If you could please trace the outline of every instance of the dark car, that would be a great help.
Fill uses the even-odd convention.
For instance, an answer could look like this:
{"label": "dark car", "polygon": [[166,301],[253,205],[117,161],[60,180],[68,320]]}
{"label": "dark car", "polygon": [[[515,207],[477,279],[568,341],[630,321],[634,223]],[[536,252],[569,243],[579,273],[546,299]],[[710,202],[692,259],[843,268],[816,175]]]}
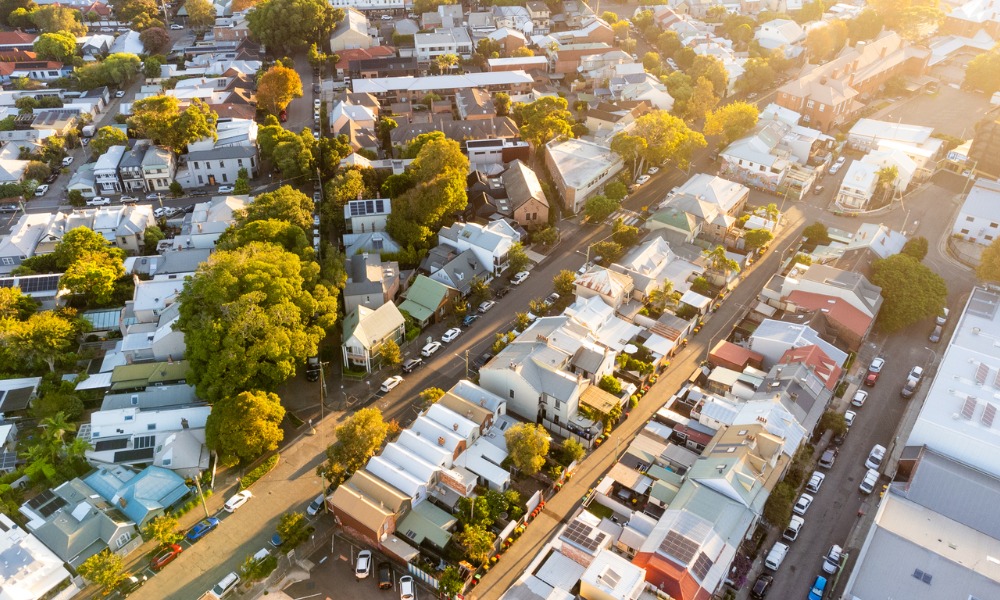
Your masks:
{"label": "dark car", "polygon": [[405,361],[402,366],[403,373],[409,373],[411,372],[423,364],[423,359],[419,358],[412,358]]}
{"label": "dark car", "polygon": [[185,536],[188,541],[192,543],[202,538],[219,525],[220,522],[218,518],[212,517],[205,519],[198,523],[189,530]]}
{"label": "dark car", "polygon": [[59,173],[57,172],[53,172],[47,179],[46,177],[45,183],[46,183],[50,184],[54,182],[58,179]]}
{"label": "dark car", "polygon": [[505,286],[501,288],[495,293],[495,297],[498,299],[505,297],[509,292],[510,288]]}
{"label": "dark car", "polygon": [[20,209],[17,205],[11,204],[4,204],[0,206],[0,213],[11,213],[16,212]]}
{"label": "dark car", "polygon": [[318,381],[320,377],[320,369],[317,367],[314,368],[310,367],[305,374],[306,380],[312,382]]}
{"label": "dark car", "polygon": [[832,468],[835,463],[836,459],[839,454],[839,448],[833,447],[826,450],[818,461],[818,466],[822,468]]}
{"label": "dark car", "polygon": [[929,337],[929,341],[933,343],[938,343],[942,336],[943,331],[942,326],[936,325],[933,330]]}
{"label": "dark car", "polygon": [[773,582],[773,576],[766,574],[762,574],[756,581],[751,591],[751,596],[756,599],[761,599],[765,598]]}
{"label": "dark car", "polygon": [[279,533],[274,533],[271,537],[269,541],[270,545],[274,547],[279,547],[283,544],[283,540]]}
{"label": "dark car", "polygon": [[159,552],[151,562],[149,567],[154,571],[159,571],[175,559],[182,551],[182,547],[177,544],[172,544],[165,549]]}
{"label": "dark car", "polygon": [[479,319],[479,315],[468,315],[462,320],[462,325],[465,327],[471,326],[475,321]]}
{"label": "dark car", "polygon": [[874,386],[878,380],[885,363],[885,360],[881,357],[876,357],[872,362],[865,377],[864,384],[869,387]]}
{"label": "dark car", "polygon": [[392,589],[394,580],[393,579],[393,574],[391,564],[384,561],[379,563],[378,568],[378,588],[383,590],[388,589]]}
{"label": "dark car", "polygon": [[147,580],[147,576],[144,575],[140,577],[129,575],[118,587],[118,592],[121,598],[127,597],[140,588]]}

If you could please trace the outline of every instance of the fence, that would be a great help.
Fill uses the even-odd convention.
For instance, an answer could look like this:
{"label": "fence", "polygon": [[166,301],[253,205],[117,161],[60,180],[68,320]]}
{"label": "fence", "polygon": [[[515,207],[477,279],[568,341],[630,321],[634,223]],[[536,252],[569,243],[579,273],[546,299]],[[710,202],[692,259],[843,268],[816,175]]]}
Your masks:
{"label": "fence", "polygon": [[407,563],[409,573],[419,580],[436,590],[439,588],[439,584],[438,580],[411,563]]}
{"label": "fence", "polygon": [[269,590],[280,584],[296,564],[299,556],[307,557],[312,555],[325,542],[331,542],[332,534],[314,534],[297,548],[287,553],[279,552],[278,557],[278,566],[267,578],[254,584],[242,597],[255,600],[267,594]]}

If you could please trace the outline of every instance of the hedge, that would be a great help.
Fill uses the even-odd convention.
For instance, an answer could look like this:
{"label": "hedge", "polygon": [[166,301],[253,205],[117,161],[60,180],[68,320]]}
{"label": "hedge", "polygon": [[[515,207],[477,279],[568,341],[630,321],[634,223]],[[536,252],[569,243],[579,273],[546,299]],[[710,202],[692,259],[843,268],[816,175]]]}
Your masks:
{"label": "hedge", "polygon": [[272,470],[277,465],[279,458],[279,454],[275,453],[258,466],[247,473],[240,481],[240,487],[243,491],[248,488]]}

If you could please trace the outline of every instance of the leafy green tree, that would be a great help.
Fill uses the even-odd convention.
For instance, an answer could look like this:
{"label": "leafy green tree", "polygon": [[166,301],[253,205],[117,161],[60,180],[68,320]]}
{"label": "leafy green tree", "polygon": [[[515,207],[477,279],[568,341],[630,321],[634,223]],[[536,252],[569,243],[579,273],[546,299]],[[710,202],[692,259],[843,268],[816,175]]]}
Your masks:
{"label": "leafy green tree", "polygon": [[664,165],[672,160],[681,170],[687,168],[694,150],[707,146],[704,135],[690,129],[683,120],[665,111],[652,111],[638,118],[632,135],[642,138],[647,145],[642,155],[650,165]]}
{"label": "leafy green tree", "polygon": [[627,188],[625,184],[620,181],[612,181],[605,186],[604,195],[613,200],[620,202],[624,199],[627,194]]}
{"label": "leafy green tree", "polygon": [[989,52],[980,54],[967,63],[963,85],[966,89],[981,90],[989,96],[1000,90],[1000,50],[995,48]]}
{"label": "leafy green tree", "polygon": [[853,19],[847,21],[848,33],[849,37],[853,42],[862,41],[868,41],[875,38],[882,30],[884,23],[882,17],[874,10],[870,8],[866,8]]}
{"label": "leafy green tree", "polygon": [[866,5],[875,11],[883,20],[885,27],[899,32],[902,37],[911,40],[919,39],[926,34],[927,29],[940,23],[943,18],[944,14],[936,0],[874,0]]}
{"label": "leafy green tree", "polygon": [[645,70],[651,72],[656,71],[661,68],[660,54],[654,52],[647,52],[642,59],[642,63]]}
{"label": "leafy green tree", "polygon": [[823,223],[815,222],[807,226],[803,231],[803,235],[808,243],[812,245],[821,245],[828,244],[831,240],[827,228]]}
{"label": "leafy green tree", "polygon": [[286,221],[269,219],[252,221],[238,227],[231,227],[225,231],[216,244],[216,248],[220,250],[234,250],[245,247],[257,242],[274,244],[289,252],[298,256],[304,261],[312,261],[315,257],[310,240],[301,228]]}
{"label": "leafy green tree", "polygon": [[564,461],[569,464],[570,463],[581,460],[585,455],[586,451],[582,444],[577,440],[570,438],[563,443],[561,449]]}
{"label": "leafy green tree", "polygon": [[303,543],[311,534],[313,529],[309,524],[308,520],[304,514],[300,512],[289,512],[283,514],[280,518],[276,529],[283,542],[282,548],[293,549]]}
{"label": "leafy green tree", "polygon": [[[622,132],[613,137],[610,144],[610,149],[621,157],[629,167],[630,172],[636,172],[640,171],[640,162],[646,156],[648,148],[648,143],[646,139],[638,135],[632,135],[628,133]],[[611,186],[615,183],[621,182],[613,182],[605,187],[605,193],[609,198],[613,198],[621,191],[616,187],[612,194]],[[627,192],[627,187],[621,196],[622,199]],[[621,184],[624,189],[625,184]]]}
{"label": "leafy green tree", "polygon": [[896,254],[882,260],[878,260],[873,264],[872,283],[882,288],[883,303],[878,316],[878,322],[885,331],[892,332],[937,314],[947,301],[947,288],[943,279],[933,271],[911,256],[904,254]]}
{"label": "leafy green tree", "polygon": [[818,432],[832,431],[834,436],[840,435],[846,433],[848,428],[843,414],[828,409],[822,416],[816,428]]}
{"label": "leafy green tree", "polygon": [[767,59],[762,57],[752,57],[744,65],[744,73],[736,82],[736,89],[741,93],[762,92],[773,86],[777,79],[777,74],[775,69]]}
{"label": "leafy green tree", "polygon": [[200,397],[212,402],[249,390],[271,391],[295,373],[296,366],[303,357],[315,355],[324,330],[318,320],[322,313],[320,305],[307,289],[307,276],[312,280],[316,275],[316,264],[304,265],[298,256],[271,244],[255,242],[232,251],[217,251],[210,256],[180,294],[180,318],[175,328],[185,333],[187,358],[191,365],[189,379],[196,387]]}
{"label": "leafy green tree", "polygon": [[94,156],[99,156],[105,153],[112,146],[125,146],[128,142],[128,136],[120,129],[106,125],[101,127],[90,141],[90,150]]}
{"label": "leafy green tree", "polygon": [[33,417],[42,420],[53,417],[60,413],[64,414],[69,421],[78,421],[84,412],[84,403],[75,390],[76,380],[64,380],[56,374],[50,373],[44,376],[38,392],[38,397],[32,401],[30,412]]}
{"label": "leafy green tree", "polygon": [[255,582],[265,579],[277,568],[277,556],[269,555],[264,558],[259,560],[255,559],[254,554],[248,554],[240,568],[240,576],[244,581]]}
{"label": "leafy green tree", "polygon": [[707,79],[711,84],[712,91],[715,96],[725,97],[728,83],[728,75],[721,60],[711,55],[698,55],[694,59],[690,68],[685,69],[685,73],[690,76],[691,80],[696,82],[703,77]]}
{"label": "leafy green tree", "polygon": [[49,33],[64,32],[74,36],[86,36],[87,30],[80,20],[80,14],[77,9],[56,5],[44,5],[31,12],[31,19],[42,32]]}
{"label": "leafy green tree", "polygon": [[[157,54],[167,48],[170,41],[169,33],[162,27],[150,27],[141,32],[140,37],[140,41],[142,42],[147,54],[153,55]],[[154,76],[159,77],[159,69],[157,69]],[[149,72],[147,67],[147,73]]]}
{"label": "leafy green tree", "polygon": [[493,104],[498,116],[509,116],[512,105],[511,97],[506,93],[500,92],[493,95]]}
{"label": "leafy green tree", "polygon": [[178,521],[176,517],[166,515],[162,515],[151,520],[146,526],[143,531],[144,538],[156,540],[164,546],[176,543],[185,537],[178,529]]}
{"label": "leafy green tree", "polygon": [[613,213],[620,207],[620,203],[603,195],[595,195],[588,199],[584,206],[584,214],[588,222],[598,224],[602,223]]}
{"label": "leafy green tree", "polygon": [[527,475],[532,476],[538,473],[545,464],[545,459],[549,451],[550,436],[541,426],[531,423],[519,423],[508,428],[504,434],[511,459],[517,468]]}
{"label": "leafy green tree", "polygon": [[30,315],[24,322],[11,319],[0,320],[0,346],[9,351],[15,359],[31,366],[43,364],[48,366],[50,372],[55,372],[57,362],[72,350],[75,336],[79,331],[79,327],[68,319],[52,311],[44,311]]}
{"label": "leafy green tree", "polygon": [[236,195],[246,195],[250,193],[250,186],[249,175],[246,168],[239,169],[237,178],[234,184],[234,189],[233,193]]}
{"label": "leafy green tree", "polygon": [[258,105],[271,114],[277,115],[286,108],[292,100],[303,96],[301,80],[298,74],[292,69],[276,64],[266,71],[259,79],[257,90]]}
{"label": "leafy green tree", "polygon": [[476,526],[471,526],[463,529],[463,531],[455,536],[455,541],[462,549],[467,557],[472,563],[480,565],[486,561],[493,549],[494,540],[496,539],[496,535],[482,527]]}
{"label": "leafy green tree", "polygon": [[140,70],[141,59],[134,54],[124,53],[116,53],[110,55],[101,61],[86,64],[73,70],[77,80],[77,89],[88,90],[103,86],[117,87],[122,88],[136,77]]}
{"label": "leafy green tree", "polygon": [[706,77],[699,77],[696,82],[691,96],[685,106],[685,118],[692,121],[700,120],[714,108],[719,103],[719,98],[713,89],[712,83]]}
{"label": "leafy green tree", "polygon": [[763,248],[773,240],[773,234],[766,229],[756,229],[745,232],[744,239],[746,249],[752,251]]}
{"label": "leafy green tree", "polygon": [[523,271],[527,269],[531,262],[520,242],[517,242],[513,244],[508,252],[508,261],[510,272],[515,273]]}
{"label": "leafy green tree", "polygon": [[400,349],[397,343],[394,340],[388,339],[381,345],[380,354],[383,362],[390,366],[396,366],[400,364],[402,360],[402,357]]}
{"label": "leafy green tree", "polygon": [[198,99],[193,99],[188,106],[182,111],[177,97],[160,95],[141,99],[133,103],[133,113],[128,122],[130,126],[136,130],[139,137],[147,138],[170,149],[176,153],[183,151],[188,144],[204,138],[217,139],[216,126],[219,117],[208,105]]}
{"label": "leafy green tree", "polygon": [[456,507],[456,515],[460,523],[465,527],[474,527],[489,528],[495,521],[498,515],[492,511],[492,508],[485,494],[481,494],[477,496],[460,498]]}
{"label": "leafy green tree", "polygon": [[436,402],[445,395],[445,391],[440,388],[435,387],[431,387],[420,392],[419,396],[424,405],[429,405]]}
{"label": "leafy green tree", "polygon": [[[143,73],[146,78],[159,78],[161,75],[161,69],[163,62],[162,57],[158,55],[146,57],[143,67]],[[155,28],[152,30],[161,29],[159,28]]]}
{"label": "leafy green tree", "polygon": [[568,109],[568,101],[564,98],[546,96],[527,104],[519,103],[513,107],[512,116],[519,126],[522,138],[532,144],[537,153],[547,142],[559,137],[573,137],[572,128],[573,120],[572,115]]}
{"label": "leafy green tree", "polygon": [[706,114],[704,130],[704,135],[717,135],[722,134],[724,143],[728,144],[743,137],[753,130],[758,121],[759,111],[756,105],[743,102],[733,102]]}
{"label": "leafy green tree", "polygon": [[25,320],[35,313],[39,305],[39,303],[31,297],[23,294],[20,288],[16,287],[0,287],[0,319],[14,319],[22,321]]}
{"label": "leafy green tree", "polygon": [[727,257],[725,249],[722,245],[718,245],[710,250],[703,251],[703,254],[709,261],[710,268],[718,272],[727,274],[733,272],[740,272],[739,264],[734,260]]}
{"label": "leafy green tree", "polygon": [[92,556],[79,565],[77,572],[87,580],[101,587],[106,595],[123,583],[129,576],[125,569],[123,557],[113,553],[109,549],[105,549]]}
{"label": "leafy green tree", "polygon": [[611,375],[605,375],[600,380],[598,384],[599,388],[609,393],[616,395],[621,394],[622,390],[621,382],[615,377]]}
{"label": "leafy green tree", "polygon": [[997,238],[983,251],[980,258],[980,262],[976,269],[976,275],[980,280],[988,282],[1000,282],[1000,238]]}
{"label": "leafy green tree", "polygon": [[48,164],[38,161],[30,161],[26,167],[23,175],[28,179],[39,181],[43,181],[51,175],[51,169]]}
{"label": "leafy green tree", "polygon": [[116,284],[125,274],[124,266],[120,261],[104,252],[95,252],[84,255],[78,260],[69,265],[59,281],[59,287],[68,290],[72,295],[81,299],[89,305],[99,306],[108,304],[112,299],[116,290]]}
{"label": "leafy green tree", "polygon": [[286,414],[276,393],[260,391],[245,391],[235,395],[223,398],[214,403],[205,428],[207,446],[221,455],[223,459],[232,464],[236,461],[249,462],[266,452],[275,450],[284,437],[281,422]]}
{"label": "leafy green tree", "polygon": [[73,34],[63,31],[41,34],[34,42],[33,47],[39,58],[43,58],[61,62],[70,62],[72,58],[76,55],[76,39]]}
{"label": "leafy green tree", "polygon": [[550,246],[556,243],[559,239],[559,233],[557,229],[551,226],[547,226],[532,233],[532,241],[539,244]]}
{"label": "leafy green tree", "polygon": [[33,0],[0,0],[0,24],[14,28],[20,25],[10,19],[11,15],[18,9],[33,10],[38,7]]}
{"label": "leafy green tree", "polygon": [[773,525],[781,526],[787,522],[791,514],[792,504],[795,498],[796,490],[790,485],[784,481],[777,484],[769,496],[765,504],[762,515],[767,522]]}
{"label": "leafy green tree", "polygon": [[921,236],[917,236],[909,239],[904,245],[901,251],[901,253],[908,255],[921,262],[927,254],[929,246],[927,239]]}
{"label": "leafy green tree", "polygon": [[553,280],[555,292],[563,298],[567,298],[572,296],[575,290],[575,286],[576,272],[569,270],[561,270],[555,277]]}
{"label": "leafy green tree", "polygon": [[194,30],[205,30],[210,28],[214,25],[216,18],[216,13],[215,8],[209,0],[186,0],[185,4],[188,14],[188,23]]}
{"label": "leafy green tree", "polygon": [[613,241],[623,248],[628,248],[637,244],[641,233],[637,227],[626,225],[622,219],[618,217],[613,224],[613,232],[612,237]]}
{"label": "leafy green tree", "polygon": [[455,566],[449,565],[444,570],[438,578],[438,591],[450,600],[463,591],[465,586],[465,582],[462,578],[458,570]]}
{"label": "leafy green tree", "polygon": [[311,229],[312,221],[313,202],[307,195],[286,184],[273,192],[269,192],[256,196],[254,202],[249,204],[238,216],[237,225],[242,226],[254,221],[271,219],[290,223],[305,231]]}
{"label": "leafy green tree", "polygon": [[269,51],[278,55],[291,54],[306,49],[313,40],[328,40],[331,32],[344,17],[344,11],[333,7],[323,0],[266,0],[257,4],[248,15],[249,28],[255,39],[265,45]]}
{"label": "leafy green tree", "polygon": [[614,262],[623,255],[624,250],[620,244],[612,240],[595,243],[592,247],[591,256],[600,256],[603,263],[608,264]]}
{"label": "leafy green tree", "polygon": [[327,462],[318,467],[318,473],[337,485],[356,471],[364,466],[380,447],[388,434],[389,426],[384,420],[381,411],[373,407],[368,407],[357,411],[335,430],[337,441],[326,450]]}
{"label": "leafy green tree", "polygon": [[464,210],[468,202],[466,190],[466,180],[469,162],[456,141],[435,137],[422,145],[411,165],[408,179],[413,185],[394,200],[392,213],[388,219],[387,230],[400,244],[427,247],[434,234],[457,213]]}

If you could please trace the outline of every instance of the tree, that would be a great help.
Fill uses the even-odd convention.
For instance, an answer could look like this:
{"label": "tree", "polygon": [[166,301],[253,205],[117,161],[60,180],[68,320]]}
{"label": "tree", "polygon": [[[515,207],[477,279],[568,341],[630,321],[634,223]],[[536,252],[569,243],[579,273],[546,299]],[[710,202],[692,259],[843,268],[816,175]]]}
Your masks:
{"label": "tree", "polygon": [[611,375],[603,375],[598,384],[598,387],[604,391],[617,396],[621,394],[622,390],[621,382],[615,377]]}
{"label": "tree", "polygon": [[472,563],[480,565],[486,561],[493,550],[496,535],[482,527],[476,526],[468,526],[463,529],[463,531],[455,536],[455,541],[463,550],[466,556]]}
{"label": "tree", "polygon": [[51,174],[51,169],[48,164],[38,161],[29,161],[25,169],[24,174],[25,178],[37,181],[45,181]]}
{"label": "tree", "polygon": [[719,98],[716,94],[710,81],[704,77],[699,77],[696,82],[692,94],[685,107],[685,118],[691,121],[696,121],[701,119],[718,104]]}
{"label": "tree", "polygon": [[508,259],[509,269],[514,273],[524,271],[530,265],[531,261],[524,250],[523,245],[519,242],[515,242],[508,251]]}
{"label": "tree", "polygon": [[21,9],[27,11],[34,10],[38,7],[33,0],[0,0],[0,24],[13,28],[19,25],[11,20],[11,16],[16,10]]}
{"label": "tree", "polygon": [[458,65],[459,59],[457,55],[451,53],[447,53],[436,56],[433,62],[439,73],[443,74]]}
{"label": "tree", "polygon": [[511,54],[512,57],[531,57],[536,55],[533,50],[525,46],[522,46],[515,49]]}
{"label": "tree", "polygon": [[159,242],[165,239],[165,235],[161,229],[156,225],[153,225],[146,228],[143,234],[143,250],[144,254],[149,255],[156,254],[156,250]]}
{"label": "tree", "polygon": [[339,465],[343,470],[344,475],[348,476],[364,466],[381,446],[387,435],[389,428],[378,408],[368,407],[357,411],[336,429],[336,442],[327,449],[328,464],[319,466],[319,471],[335,484],[340,482],[330,478],[330,465]]}
{"label": "tree", "polygon": [[140,60],[137,55],[126,53],[116,53],[110,55],[101,61],[87,64],[74,70],[77,81],[77,89],[88,90],[103,86],[109,86],[122,88],[132,81],[140,71]]}
{"label": "tree", "polygon": [[324,334],[323,319],[336,318],[307,291],[315,285],[318,267],[315,263],[303,263],[298,256],[272,244],[254,242],[234,250],[214,252],[187,283],[180,295],[180,318],[174,328],[185,332],[186,356],[190,363],[189,382],[195,384],[200,397],[211,402],[249,390],[271,391],[293,374],[302,358],[316,354],[319,341]]}
{"label": "tree", "polygon": [[493,104],[498,116],[500,117],[509,115],[511,108],[511,98],[506,92],[499,92],[493,95]]}
{"label": "tree", "polygon": [[455,566],[449,565],[444,570],[438,578],[438,591],[450,600],[463,591],[465,586],[465,582],[462,578],[458,570]]}
{"label": "tree", "polygon": [[685,69],[685,73],[690,76],[691,80],[696,82],[701,78],[705,78],[712,84],[712,92],[717,96],[724,97],[727,91],[728,75],[721,60],[711,55],[698,55],[694,59],[690,68]]}
{"label": "tree", "polygon": [[555,292],[564,298],[568,298],[574,294],[576,274],[574,271],[564,269],[559,272],[553,280]]}
{"label": "tree", "polygon": [[878,35],[881,31],[884,23],[882,17],[874,10],[870,8],[865,8],[856,18],[847,21],[848,34],[850,39],[855,42],[860,41],[867,41],[872,39]]}
{"label": "tree", "polygon": [[593,244],[592,248],[592,257],[601,257],[601,261],[607,264],[615,261],[622,256],[624,250],[620,244],[614,241],[604,241]]}
{"label": "tree", "polygon": [[595,195],[588,199],[584,206],[584,214],[589,223],[601,224],[613,213],[620,207],[620,203],[609,198],[603,195]]}
{"label": "tree", "polygon": [[113,553],[109,549],[105,549],[92,556],[79,565],[77,572],[87,580],[100,586],[104,589],[106,595],[116,588],[130,576],[125,570],[123,557]]}
{"label": "tree", "polygon": [[587,452],[581,443],[575,439],[569,438],[562,445],[562,451],[563,459],[568,463],[581,460]]}
{"label": "tree", "polygon": [[324,53],[319,52],[316,43],[312,43],[309,47],[307,54],[307,58],[312,68],[318,72],[328,63],[328,55]]}
{"label": "tree", "polygon": [[514,329],[522,332],[526,330],[530,325],[531,321],[529,317],[527,312],[516,312],[514,316]]}
{"label": "tree", "polygon": [[762,92],[770,88],[775,82],[777,78],[777,74],[775,69],[767,59],[762,57],[752,57],[744,65],[744,74],[736,81],[736,88],[740,93]]}
{"label": "tree", "polygon": [[312,532],[312,528],[304,514],[300,512],[289,512],[284,514],[280,517],[276,530],[283,542],[282,546],[289,549],[293,549],[305,541]]}
{"label": "tree", "polygon": [[23,294],[20,288],[16,287],[0,287],[0,319],[13,319],[21,321],[25,320],[35,313],[39,305],[39,303],[31,297]]}
{"label": "tree", "polygon": [[232,396],[226,397],[214,403],[205,428],[207,446],[220,454],[227,463],[234,464],[238,461],[249,462],[266,452],[275,450],[284,437],[281,425],[285,412],[277,395],[271,392],[257,391],[246,391]]}
{"label": "tree", "polygon": [[826,226],[819,222],[815,222],[807,226],[803,231],[803,235],[806,239],[807,243],[811,245],[819,245],[828,244],[831,240]]}
{"label": "tree", "polygon": [[86,35],[87,29],[80,20],[80,14],[77,9],[55,5],[44,5],[31,12],[31,19],[41,31],[47,33],[64,32],[74,36],[81,36]]}
{"label": "tree", "polygon": [[786,523],[790,517],[792,505],[796,494],[796,488],[783,481],[776,485],[766,501],[762,515],[767,522],[773,525],[780,525]]}
{"label": "tree", "polygon": [[519,423],[508,428],[504,435],[512,461],[517,468],[527,475],[532,476],[539,472],[545,463],[545,458],[549,451],[550,436],[541,426],[531,423]]}
{"label": "tree", "polygon": [[209,0],[186,0],[185,4],[188,14],[188,23],[194,30],[205,30],[210,28],[215,24],[216,14],[215,8]]}
{"label": "tree", "polygon": [[660,55],[655,52],[647,52],[642,58],[642,62],[643,66],[646,71],[655,71],[661,68]]}
{"label": "tree", "polygon": [[630,39],[630,30],[631,24],[627,21],[619,21],[610,25],[616,40],[623,41]]}
{"label": "tree", "polygon": [[848,428],[843,414],[828,409],[822,416],[817,425],[816,430],[818,432],[832,431],[834,436],[840,435],[846,433]]}
{"label": "tree", "polygon": [[382,344],[380,352],[382,360],[384,363],[390,366],[397,366],[402,360],[402,356],[398,345],[393,339],[388,339]]}
{"label": "tree", "polygon": [[607,197],[618,202],[621,202],[627,194],[627,188],[625,184],[620,181],[612,181],[605,186],[604,193]]}
{"label": "tree", "polygon": [[240,568],[240,575],[244,581],[254,582],[263,580],[269,576],[277,567],[277,557],[270,554],[259,560],[255,558],[254,554],[248,554]]}
{"label": "tree", "polygon": [[72,349],[73,337],[78,333],[78,326],[66,318],[52,311],[44,311],[30,315],[25,321],[4,320],[0,322],[0,346],[8,349],[13,356],[28,365],[46,364],[51,372],[55,372],[56,363]]}
{"label": "tree", "polygon": [[690,129],[683,120],[665,111],[651,111],[637,119],[632,135],[642,138],[647,146],[641,154],[649,164],[661,166],[670,161],[674,162],[680,169],[686,169],[690,163],[691,156],[696,149],[704,148],[707,144],[703,135]]}
{"label": "tree", "polygon": [[939,7],[937,0],[874,0],[867,4],[882,18],[886,28],[897,31],[903,37],[910,40],[915,40],[927,35],[929,31],[943,19],[943,12]]}
{"label": "tree", "polygon": [[513,116],[519,127],[522,138],[532,144],[536,152],[543,146],[551,140],[560,137],[573,137],[572,128],[573,119],[568,107],[568,103],[565,98],[546,96],[527,104],[518,102],[513,108]]}
{"label": "tree", "polygon": [[773,239],[773,235],[768,229],[755,229],[747,231],[744,235],[745,248],[748,250],[753,251],[766,247]]}
{"label": "tree", "polygon": [[303,92],[300,77],[294,70],[280,65],[275,65],[266,71],[259,79],[257,93],[258,105],[271,114],[277,115],[286,108],[293,99],[303,97]]}
{"label": "tree", "polygon": [[947,302],[947,288],[943,279],[933,271],[913,257],[905,254],[897,254],[874,262],[871,282],[882,288],[883,304],[878,317],[879,324],[887,332],[897,331],[922,319],[936,315]]}
{"label": "tree", "polygon": [[33,47],[39,58],[44,58],[62,62],[71,62],[72,58],[76,55],[76,39],[74,35],[64,31],[41,34],[34,42]]}
{"label": "tree", "polygon": [[178,98],[170,96],[153,96],[136,101],[133,105],[133,113],[128,122],[137,132],[138,136],[151,139],[156,143],[163,145],[175,152],[180,152],[189,144],[204,138],[217,139],[216,126],[219,117],[208,105],[198,99],[192,99],[189,105],[181,112]]}
{"label": "tree", "polygon": [[613,233],[612,237],[613,241],[624,249],[633,246],[638,242],[640,235],[639,229],[637,227],[626,225],[621,218],[617,218],[613,225]]}
{"label": "tree", "polygon": [[[636,172],[640,171],[639,165],[646,155],[648,147],[646,139],[640,136],[622,132],[615,135],[612,139],[610,145],[610,149],[621,157],[629,166],[631,172]],[[605,187],[605,193],[609,198],[613,198],[620,190],[616,188],[613,195],[609,188],[614,182]]]}
{"label": "tree", "polygon": [[154,55],[166,48],[170,42],[169,33],[162,27],[150,27],[141,32],[140,37],[140,41],[142,42],[147,54]]}
{"label": "tree", "polygon": [[89,305],[105,305],[111,302],[116,290],[116,282],[125,276],[124,266],[118,259],[103,252],[93,252],[84,255],[67,267],[59,282],[59,287],[67,290],[73,295],[81,299]]}
{"label": "tree", "polygon": [[991,96],[1000,89],[1000,50],[994,48],[992,51],[978,55],[968,62],[965,72],[963,86],[968,89],[980,90]]}
{"label": "tree", "polygon": [[150,56],[146,58],[143,67],[143,73],[146,78],[159,78],[162,72],[161,69],[163,62],[162,57],[157,55],[158,56]]}
{"label": "tree", "polygon": [[125,257],[124,251],[110,246],[108,241],[101,235],[86,227],[76,227],[65,234],[62,239],[53,250],[52,256],[58,269],[65,269],[75,262],[79,261],[93,253],[103,253],[120,261],[124,261]]}
{"label": "tree", "polygon": [[997,238],[983,251],[980,258],[980,262],[976,269],[976,275],[980,280],[988,282],[1000,282],[1000,238]]}
{"label": "tree", "polygon": [[148,539],[154,539],[164,546],[173,544],[183,539],[184,535],[178,531],[178,521],[176,517],[162,515],[151,520],[146,526],[143,531],[143,535]]}
{"label": "tree", "polygon": [[96,157],[106,153],[111,146],[123,146],[128,144],[128,136],[120,129],[106,125],[101,127],[90,141],[90,150]]}
{"label": "tree", "polygon": [[445,395],[445,391],[440,388],[435,387],[431,387],[420,392],[419,397],[424,405],[429,405],[436,402]]}
{"label": "tree", "polygon": [[739,264],[734,260],[727,257],[725,249],[722,245],[718,245],[710,250],[703,251],[703,254],[709,261],[710,268],[721,273],[727,274],[733,272],[740,272]]}
{"label": "tree", "polygon": [[239,168],[237,178],[234,184],[234,188],[233,193],[236,195],[245,195],[249,194],[251,190],[250,187],[249,175],[246,168]]}
{"label": "tree", "polygon": [[248,26],[255,39],[265,45],[269,51],[278,55],[291,54],[305,49],[314,40],[327,40],[335,26],[344,18],[343,10],[334,8],[323,0],[266,0],[256,5],[248,15]]}
{"label": "tree", "polygon": [[539,244],[550,246],[556,243],[559,239],[559,231],[554,227],[550,226],[546,226],[532,233],[532,241]]}
{"label": "tree", "polygon": [[917,236],[908,240],[904,245],[901,251],[902,254],[908,255],[921,262],[927,253],[929,245],[927,239],[921,236]]}
{"label": "tree", "polygon": [[733,102],[708,113],[705,120],[704,135],[717,135],[722,134],[724,143],[728,144],[748,134],[757,125],[759,111],[756,105],[743,102]]}
{"label": "tree", "polygon": [[312,228],[312,220],[313,202],[308,196],[290,186],[286,185],[274,191],[258,195],[238,216],[237,225],[241,226],[254,221],[270,219],[287,222],[300,228],[305,231]]}

